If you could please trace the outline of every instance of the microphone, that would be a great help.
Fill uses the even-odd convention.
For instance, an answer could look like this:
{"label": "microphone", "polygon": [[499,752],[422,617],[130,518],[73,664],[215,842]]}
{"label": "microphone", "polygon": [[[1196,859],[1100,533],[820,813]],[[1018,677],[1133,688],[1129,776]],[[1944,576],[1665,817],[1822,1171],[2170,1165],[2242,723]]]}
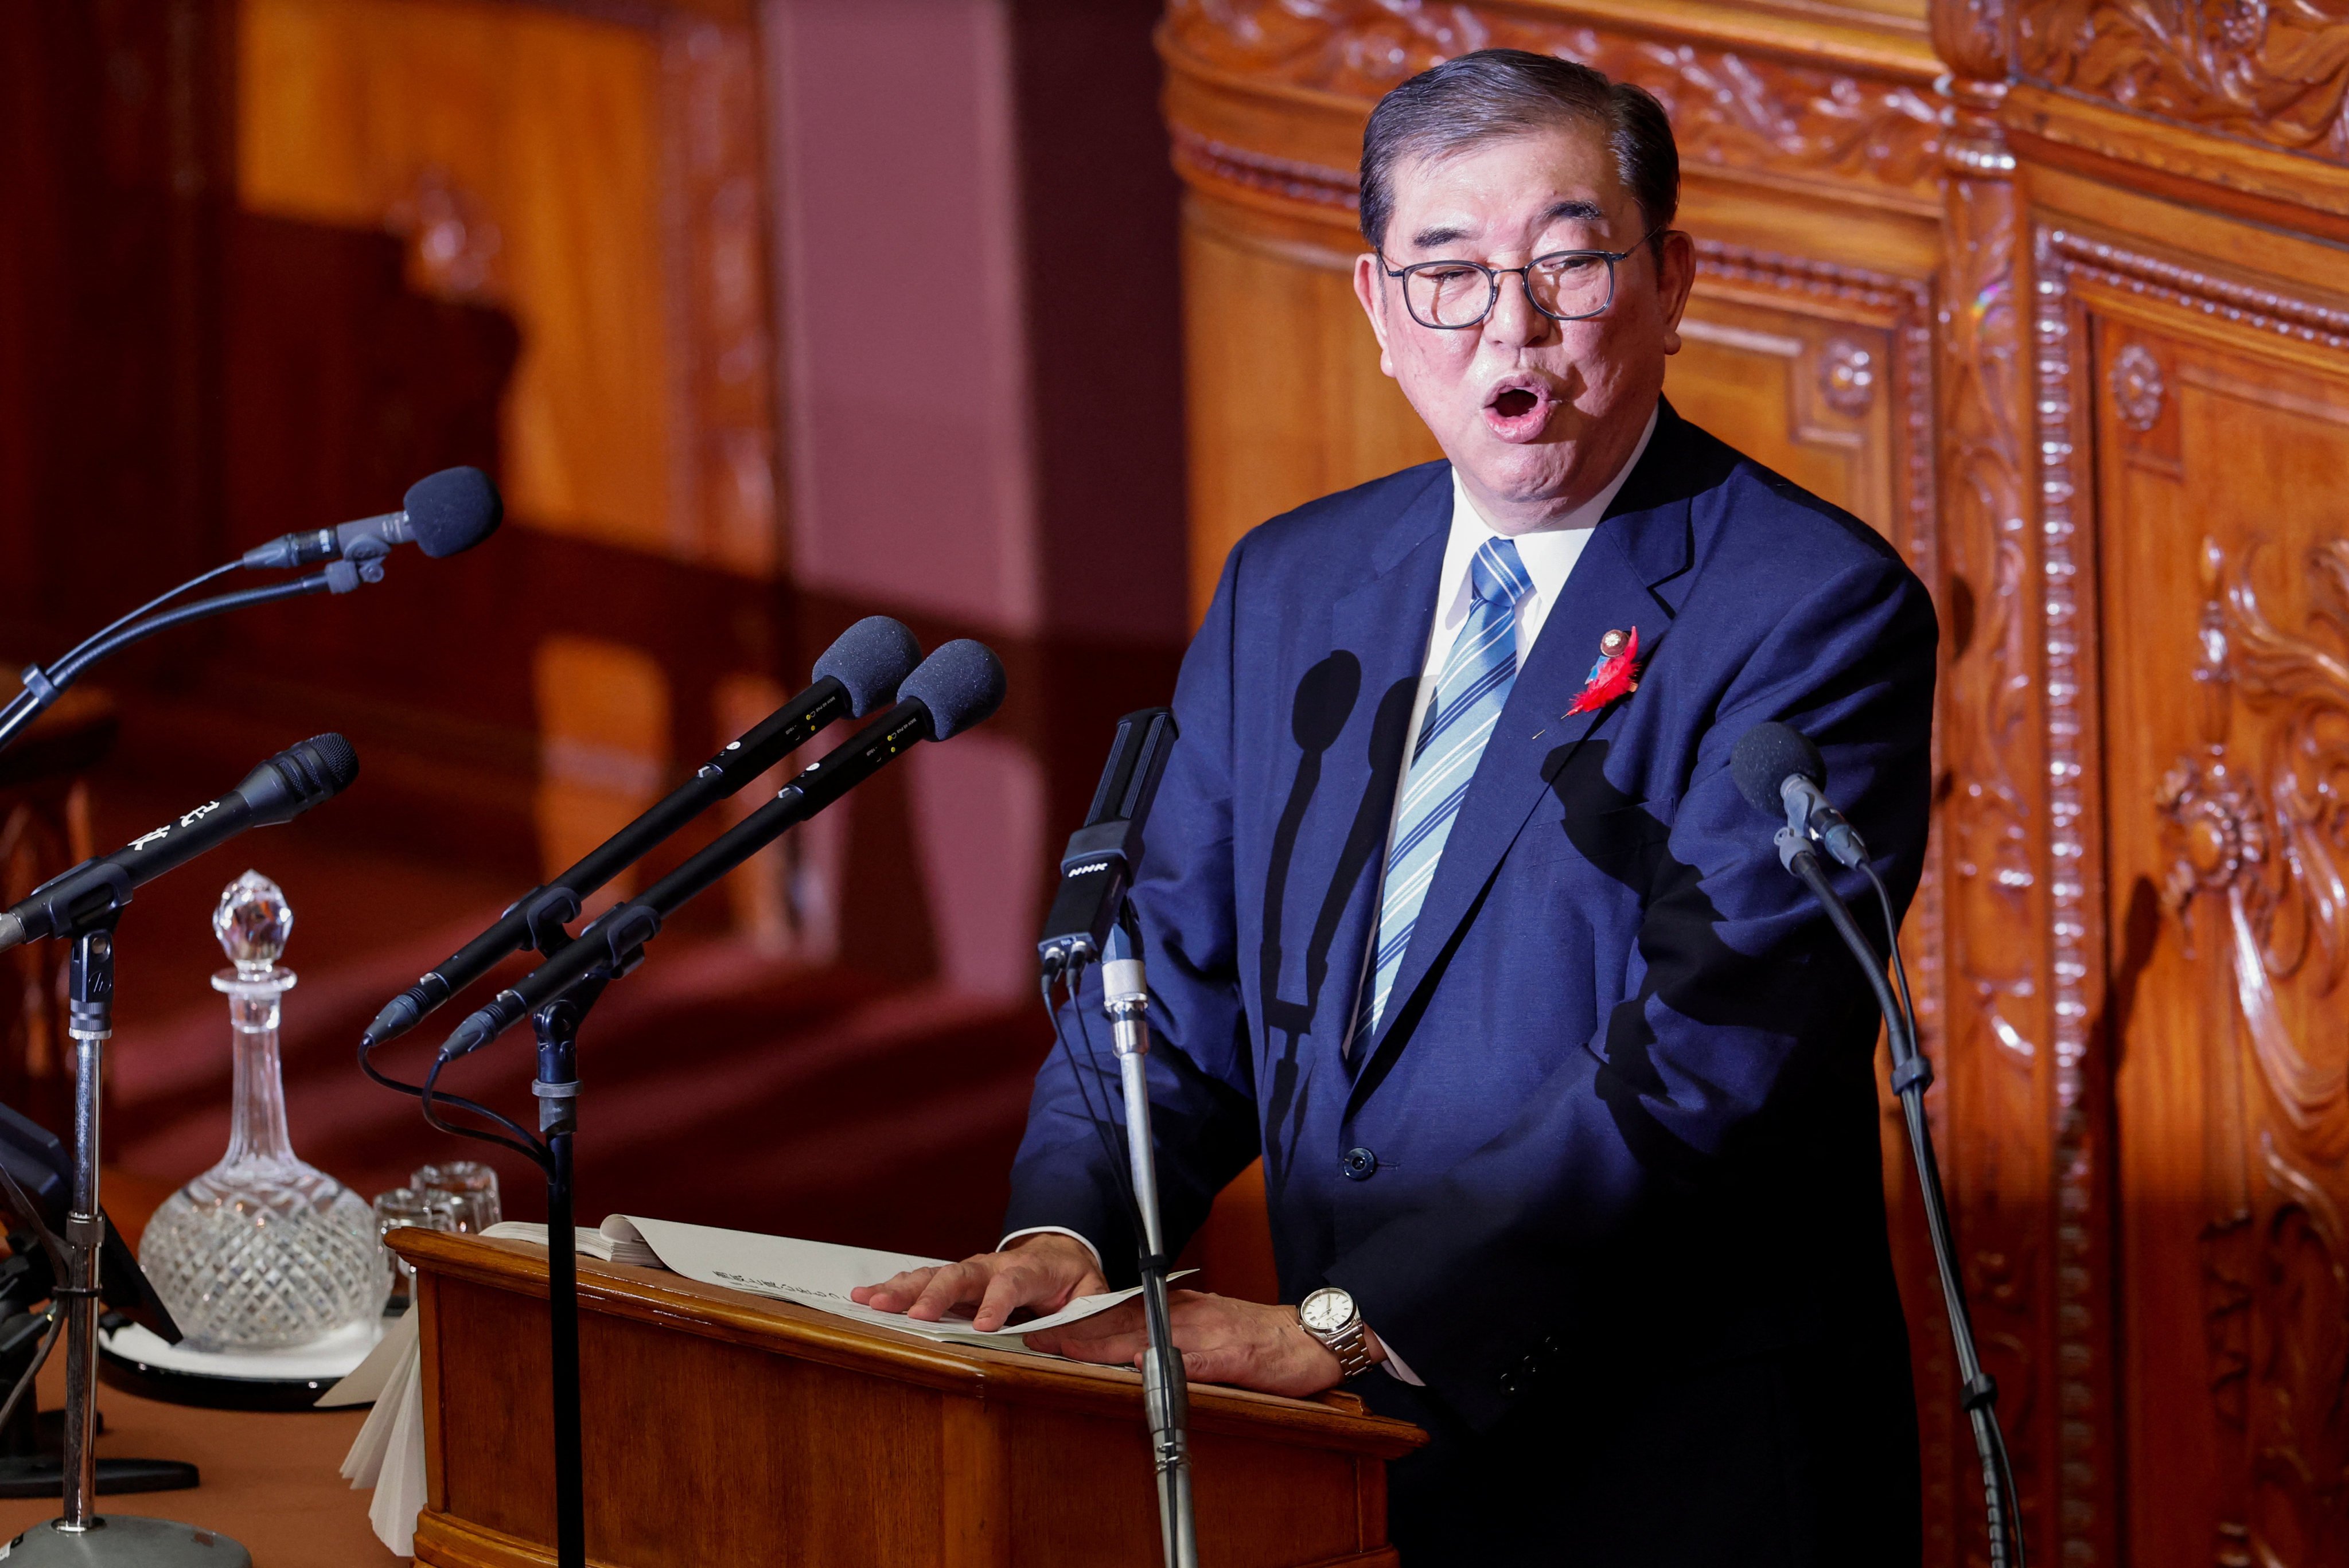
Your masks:
{"label": "microphone", "polygon": [[380,581],[382,557],[394,546],[413,542],[432,559],[453,555],[479,544],[499,529],[503,505],[494,483],[479,468],[456,467],[429,475],[408,489],[401,511],[318,530],[287,533],[245,552],[238,564],[248,569],[295,568],[321,562],[345,562],[347,582],[332,591],[344,592],[360,581]]}
{"label": "microphone", "polygon": [[488,929],[385,1006],[362,1037],[362,1049],[370,1049],[408,1032],[450,996],[479,978],[509,954],[533,946],[560,946],[562,924],[578,914],[582,901],[717,800],[732,795],[840,717],[863,717],[893,697],[921,660],[921,649],[910,631],[895,620],[878,615],[864,618],[841,635],[815,663],[812,686],[728,746],[678,789],[566,871],[516,901]]}
{"label": "microphone", "polygon": [[1159,707],[1132,712],[1120,719],[1107,764],[1083,827],[1069,839],[1061,865],[1062,878],[1039,942],[1040,959],[1047,974],[1057,975],[1071,965],[1097,960],[1142,861],[1144,825],[1178,731],[1171,711]]}
{"label": "microphone", "polygon": [[1789,830],[1799,837],[1816,837],[1835,861],[1848,869],[1859,869],[1868,852],[1858,833],[1828,800],[1822,788],[1826,771],[1823,758],[1814,742],[1787,725],[1773,721],[1754,726],[1735,745],[1731,762],[1733,775],[1742,793],[1759,811],[1785,818]]}
{"label": "microphone", "polygon": [[771,800],[636,897],[605,912],[536,970],[463,1020],[440,1048],[443,1062],[472,1052],[544,1005],[571,991],[599,965],[609,965],[615,975],[631,971],[667,917],[798,822],[813,816],[919,741],[947,739],[983,721],[996,711],[1004,696],[1005,675],[994,653],[975,640],[960,639],[943,645],[902,682],[896,705],[803,771]]}
{"label": "microphone", "polygon": [[0,917],[0,950],[46,937],[77,937],[100,928],[131,901],[132,890],[250,829],[285,821],[347,788],[357,777],[359,761],[341,735],[328,732],[295,745],[261,763],[232,791],[144,834],[110,856],[88,861],[42,885]]}
{"label": "microphone", "polygon": [[[235,610],[321,593],[344,593],[383,578],[382,558],[393,545],[414,541],[430,556],[445,556],[471,548],[495,531],[502,517],[502,505],[494,485],[479,469],[457,467],[428,477],[409,489],[402,511],[322,530],[285,535],[177,586],[113,622],[47,667],[29,664],[21,673],[22,690],[0,710],[0,748],[9,744],[93,664],[166,629]],[[325,570],[262,587],[233,592],[164,608],[169,603],[233,571],[247,568],[288,568],[324,561]]]}

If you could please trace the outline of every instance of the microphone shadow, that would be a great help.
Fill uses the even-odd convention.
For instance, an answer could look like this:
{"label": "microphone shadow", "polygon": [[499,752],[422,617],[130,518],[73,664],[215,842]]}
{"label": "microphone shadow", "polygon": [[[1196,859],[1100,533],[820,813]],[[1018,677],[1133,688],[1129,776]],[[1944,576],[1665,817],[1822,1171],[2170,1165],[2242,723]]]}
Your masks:
{"label": "microphone shadow", "polygon": [[1325,758],[1344,733],[1361,696],[1362,668],[1355,655],[1340,649],[1312,666],[1300,680],[1292,702],[1291,730],[1301,757],[1274,834],[1265,883],[1258,989],[1265,1027],[1281,1035],[1280,1053],[1262,1097],[1268,1193],[1276,1202],[1286,1183],[1303,1117],[1301,1046],[1314,1027],[1330,967],[1332,949],[1355,890],[1384,843],[1392,812],[1395,779],[1416,690],[1416,678],[1399,680],[1380,696],[1370,727],[1359,798],[1303,953],[1303,997],[1293,1000],[1281,995],[1288,887],[1300,837],[1325,779]]}
{"label": "microphone shadow", "polygon": [[[1756,954],[1743,953],[1722,938],[1723,913],[1704,890],[1702,872],[1672,853],[1670,830],[1636,798],[1617,788],[1605,773],[1608,741],[1595,738],[1562,760],[1551,783],[1562,811],[1558,830],[1596,870],[1641,895],[1642,917],[1638,943],[1645,974],[1635,995],[1609,1016],[1595,1088],[1628,1146],[1644,1165],[1687,1186],[1702,1185],[1735,1162],[1735,1146],[1702,1150],[1668,1126],[1657,1110],[1671,1105],[1671,1093],[1652,1053],[1658,1042],[1651,1003],[1701,1026],[1775,1035],[1820,1016],[1823,992],[1864,995],[1864,981],[1821,921],[1818,940]],[[1747,1122],[1737,1141],[1772,1137],[1778,1109],[1828,1063],[1810,1059],[1778,1076],[1758,1114]],[[1757,836],[1768,830],[1757,816]]]}

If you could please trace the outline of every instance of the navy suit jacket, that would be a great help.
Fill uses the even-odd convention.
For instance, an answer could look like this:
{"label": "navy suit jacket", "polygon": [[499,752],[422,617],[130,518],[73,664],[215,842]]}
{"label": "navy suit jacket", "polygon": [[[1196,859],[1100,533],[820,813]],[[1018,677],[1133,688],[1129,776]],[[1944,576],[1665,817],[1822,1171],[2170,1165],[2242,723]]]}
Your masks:
{"label": "navy suit jacket", "polygon": [[[1378,1033],[1343,1054],[1453,508],[1449,467],[1430,463],[1306,506],[1252,531],[1232,552],[1176,687],[1179,728],[1134,892],[1153,995],[1151,1076],[1163,1209],[1171,1246],[1193,1234],[1222,1185],[1261,1154],[1284,1299],[1338,1284],[1426,1385],[1422,1393],[1373,1371],[1360,1390],[1435,1430],[1432,1490],[1397,1494],[1445,1540],[1445,1509],[1466,1496],[1461,1461],[1495,1443],[1565,1458],[1554,1429],[1599,1408],[1623,1440],[1666,1445],[1717,1396],[1685,1389],[1703,1370],[1775,1357],[1826,1406],[1730,1443],[1766,1448],[1805,1443],[1803,1419],[1880,1449],[1914,1458],[1905,1345],[1885,1233],[1870,993],[1729,772],[1732,748],[1753,724],[1786,721],[1820,745],[1829,787],[1903,907],[1916,886],[1926,842],[1936,623],[1925,588],[1876,532],[1680,419],[1666,405],[1647,450],[1588,542],[1514,686],[1445,846]],[[1114,1108],[1113,1065],[1104,1078],[1055,1052],[1040,1070],[1007,1226],[1067,1225],[1097,1243],[1112,1274],[1132,1272],[1133,1243],[1085,1099]],[[1642,664],[1636,692],[1593,714],[1569,716],[1609,630],[1637,628]],[[1641,1426],[1666,1384],[1692,1413]],[[1855,873],[1837,883],[1868,925],[1882,924]],[[1083,999],[1096,1042],[1103,1037],[1095,987]]]}

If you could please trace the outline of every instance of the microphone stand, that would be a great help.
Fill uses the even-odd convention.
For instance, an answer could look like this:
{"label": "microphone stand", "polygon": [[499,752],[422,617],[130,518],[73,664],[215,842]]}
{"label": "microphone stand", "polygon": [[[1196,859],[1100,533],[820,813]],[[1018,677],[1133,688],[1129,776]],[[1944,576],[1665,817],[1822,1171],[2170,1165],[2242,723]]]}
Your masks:
{"label": "microphone stand", "polygon": [[1933,1078],[1930,1064],[1918,1047],[1904,1008],[1899,1005],[1880,966],[1881,961],[1831,882],[1806,837],[1791,826],[1778,830],[1775,841],[1783,864],[1810,889],[1868,981],[1886,1024],[1892,1086],[1902,1105],[1961,1380],[1961,1406],[1968,1413],[1982,1464],[1992,1568],[2023,1568],[2023,1542],[2004,1439],[1996,1418],[1997,1384],[1982,1367],[1956,1259],[1951,1223],[1924,1105],[1924,1095]]}
{"label": "microphone stand", "polygon": [[552,1411],[555,1489],[557,1568],[586,1568],[584,1515],[584,1428],[580,1378],[580,1327],[573,1172],[577,1098],[576,1037],[580,1025],[612,980],[634,969],[663,919],[811,813],[806,798],[787,792],[633,900],[574,938],[562,939],[559,924],[540,932],[539,944],[552,964],[565,954],[601,954],[531,1014],[538,1046],[538,1070],[531,1089],[539,1101],[540,1138],[512,1140],[446,1123],[432,1108],[438,1075],[453,1057],[438,1057],[422,1088],[425,1119],[438,1130],[512,1148],[537,1164],[546,1178]]}
{"label": "microphone stand", "polygon": [[577,1098],[576,1037],[579,1026],[612,980],[636,967],[661,920],[811,813],[806,797],[789,790],[627,904],[619,905],[575,938],[565,938],[557,922],[541,922],[534,939],[552,965],[571,953],[583,957],[601,952],[531,1014],[538,1046],[538,1070],[531,1089],[539,1103],[540,1137],[533,1139],[509,1122],[518,1140],[450,1125],[435,1113],[433,1103],[438,1075],[455,1057],[438,1057],[422,1087],[422,1109],[429,1123],[440,1130],[511,1148],[537,1164],[546,1178],[552,1412],[551,1422],[555,1479],[557,1568],[586,1568],[584,1516],[584,1428],[580,1383],[579,1316],[573,1172]]}
{"label": "microphone stand", "polygon": [[76,1042],[75,1144],[72,1191],[65,1233],[66,1268],[53,1293],[67,1303],[67,1384],[61,1518],[26,1532],[9,1545],[8,1557],[30,1564],[83,1565],[87,1568],[250,1568],[250,1554],[231,1539],[182,1523],[132,1515],[101,1517],[97,1513],[96,1398],[101,1255],[106,1223],[100,1203],[100,1118],[104,1043],[110,1037],[115,975],[114,928],[119,911],[109,911],[89,927],[76,933],[69,971],[67,1034]]}
{"label": "microphone stand", "polygon": [[575,1047],[577,1029],[612,977],[607,969],[600,969],[582,986],[539,1009],[533,1016],[540,1065],[531,1090],[538,1100],[540,1133],[547,1148],[546,1180],[552,1406],[558,1568],[585,1568],[584,1480],[584,1435],[580,1377],[580,1325],[573,1178],[573,1147],[579,1088]]}
{"label": "microphone stand", "polygon": [[1166,1277],[1168,1270],[1156,1189],[1147,1069],[1149,1042],[1147,984],[1133,906],[1127,902],[1103,943],[1103,1007],[1112,1025],[1113,1047],[1120,1066],[1133,1196],[1141,1218],[1140,1264],[1149,1345],[1143,1369],[1145,1408],[1151,1429],[1162,1525],[1162,1540],[1166,1568],[1198,1568],[1187,1436],[1187,1378],[1172,1335]]}
{"label": "microphone stand", "polygon": [[554,1479],[556,1568],[587,1568],[584,1511],[584,1419],[582,1410],[579,1298],[574,1180],[574,1142],[577,1126],[577,1031],[616,972],[605,963],[594,967],[580,983],[533,1012],[532,1019],[538,1047],[538,1068],[531,1089],[539,1105],[539,1138],[515,1140],[449,1125],[432,1109],[439,1063],[428,1077],[421,1099],[427,1121],[440,1130],[496,1143],[522,1153],[540,1168],[546,1182],[551,1432]]}

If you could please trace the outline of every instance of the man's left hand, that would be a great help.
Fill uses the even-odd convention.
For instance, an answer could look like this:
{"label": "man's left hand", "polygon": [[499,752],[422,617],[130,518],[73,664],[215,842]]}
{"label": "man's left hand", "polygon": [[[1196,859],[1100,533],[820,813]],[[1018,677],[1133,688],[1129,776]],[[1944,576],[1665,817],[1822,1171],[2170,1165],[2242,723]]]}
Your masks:
{"label": "man's left hand", "polygon": [[[1307,1397],[1335,1387],[1341,1381],[1339,1357],[1303,1329],[1294,1307],[1265,1305],[1206,1293],[1178,1290],[1169,1293],[1169,1311],[1174,1337],[1190,1380],[1220,1383],[1289,1397]],[[1030,1348],[1090,1362],[1139,1366],[1148,1346],[1143,1305],[1139,1295],[1110,1310],[1057,1329],[1030,1334],[1024,1341]]]}

